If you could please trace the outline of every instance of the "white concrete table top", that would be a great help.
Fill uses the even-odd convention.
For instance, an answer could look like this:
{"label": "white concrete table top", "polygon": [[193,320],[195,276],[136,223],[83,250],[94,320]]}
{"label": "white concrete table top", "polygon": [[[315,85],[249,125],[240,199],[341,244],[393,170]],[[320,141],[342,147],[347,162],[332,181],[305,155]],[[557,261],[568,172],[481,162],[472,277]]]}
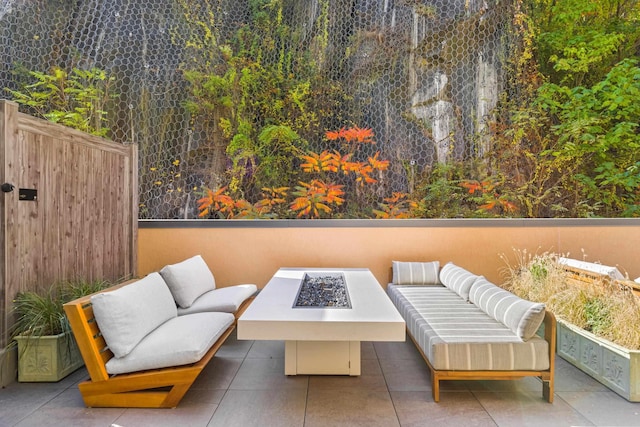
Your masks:
{"label": "white concrete table top", "polygon": [[[237,331],[238,339],[255,340],[339,341],[405,341],[405,322],[372,273],[367,269],[280,268],[238,320]],[[304,273],[332,273],[343,273],[347,286],[352,308],[317,308],[293,307]]]}

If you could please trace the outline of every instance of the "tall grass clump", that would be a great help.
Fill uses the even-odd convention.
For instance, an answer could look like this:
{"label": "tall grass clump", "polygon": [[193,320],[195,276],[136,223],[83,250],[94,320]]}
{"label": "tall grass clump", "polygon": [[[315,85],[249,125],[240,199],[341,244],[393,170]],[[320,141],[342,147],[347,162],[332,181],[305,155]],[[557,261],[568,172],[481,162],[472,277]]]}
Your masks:
{"label": "tall grass clump", "polygon": [[507,263],[502,272],[505,279],[503,287],[524,299],[545,303],[547,309],[553,312],[555,316],[623,347],[634,350],[640,350],[640,300],[629,288],[607,277],[589,281],[576,280],[557,262],[560,255],[552,253],[534,254],[515,250],[516,262],[511,262],[503,255],[502,259]]}

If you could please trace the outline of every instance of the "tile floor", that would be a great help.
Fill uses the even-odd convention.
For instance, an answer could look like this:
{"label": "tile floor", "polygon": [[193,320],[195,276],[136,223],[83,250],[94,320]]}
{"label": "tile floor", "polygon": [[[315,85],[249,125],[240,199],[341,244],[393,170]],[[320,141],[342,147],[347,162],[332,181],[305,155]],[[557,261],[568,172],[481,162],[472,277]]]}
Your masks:
{"label": "tile floor", "polygon": [[362,343],[362,373],[360,377],[305,376],[285,377],[284,372],[284,346],[283,342],[238,341],[232,335],[198,379],[176,409],[149,409],[85,408],[75,384],[87,377],[86,371],[81,369],[59,383],[49,384],[13,383],[0,391],[0,427],[48,426],[109,427],[115,425],[126,427],[201,426],[306,426],[558,426],[640,426],[640,403],[630,403],[582,373],[561,359],[557,360],[555,400],[551,405],[542,400],[540,381],[532,378],[515,381],[475,381],[442,383],[441,403],[433,403],[428,370],[412,343]]}

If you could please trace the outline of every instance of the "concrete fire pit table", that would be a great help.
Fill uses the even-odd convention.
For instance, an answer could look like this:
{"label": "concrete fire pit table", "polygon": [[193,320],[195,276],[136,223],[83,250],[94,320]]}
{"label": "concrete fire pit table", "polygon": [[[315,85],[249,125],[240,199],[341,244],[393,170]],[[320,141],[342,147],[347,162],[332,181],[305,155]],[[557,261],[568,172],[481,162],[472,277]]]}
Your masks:
{"label": "concrete fire pit table", "polygon": [[[360,341],[405,341],[405,322],[369,269],[319,269],[281,268],[268,283],[238,320],[237,329],[238,340],[285,340],[285,375],[305,374],[322,375],[361,375]],[[343,281],[347,289],[347,305],[330,306],[302,306],[300,300],[313,293],[329,294],[336,293],[332,288]],[[304,276],[323,282],[317,290],[300,290]],[[339,304],[344,297],[336,298]],[[330,278],[325,281],[321,279],[326,276]],[[334,300],[327,304],[337,304]]]}

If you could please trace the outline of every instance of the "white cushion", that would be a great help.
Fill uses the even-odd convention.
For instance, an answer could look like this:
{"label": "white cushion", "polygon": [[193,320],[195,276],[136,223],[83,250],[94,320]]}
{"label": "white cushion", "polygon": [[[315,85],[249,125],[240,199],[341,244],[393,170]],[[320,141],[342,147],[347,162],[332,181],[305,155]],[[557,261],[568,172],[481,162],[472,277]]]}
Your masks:
{"label": "white cushion", "polygon": [[443,285],[457,293],[462,298],[467,302],[469,299],[469,291],[472,285],[478,276],[450,262],[449,262],[440,270],[440,280]]}
{"label": "white cushion", "polygon": [[168,320],[177,317],[177,311],[175,302],[166,284],[158,273],[154,272],[142,279],[124,286],[116,290],[97,294],[91,297],[94,315],[101,332],[108,346],[116,357],[125,357],[148,334]]}
{"label": "white cushion", "polygon": [[200,296],[206,292],[213,290],[216,286],[214,277],[204,260],[199,254],[193,257],[179,263],[165,266],[160,272],[170,289],[177,304],[183,308],[188,308]]}
{"label": "white cushion", "polygon": [[205,293],[196,299],[190,307],[186,308],[178,308],[178,316],[182,315],[201,312],[218,312],[235,313],[243,302],[257,292],[257,287],[253,284],[238,285],[215,289]]}
{"label": "white cushion", "polygon": [[108,374],[117,374],[189,364],[199,361],[219,338],[233,323],[235,319],[233,315],[228,313],[198,313],[186,316],[179,316],[168,321],[149,334],[126,356],[122,358],[112,358],[105,364]]}
{"label": "white cushion", "polygon": [[471,287],[469,295],[469,300],[491,317],[502,323],[523,340],[528,340],[535,334],[544,319],[545,311],[545,305],[541,303],[535,303],[522,299],[508,291],[499,287],[480,276]]}
{"label": "white cushion", "polygon": [[392,280],[395,285],[436,285],[440,284],[438,276],[439,270],[439,261],[425,262],[406,262],[392,261],[393,278]]}

